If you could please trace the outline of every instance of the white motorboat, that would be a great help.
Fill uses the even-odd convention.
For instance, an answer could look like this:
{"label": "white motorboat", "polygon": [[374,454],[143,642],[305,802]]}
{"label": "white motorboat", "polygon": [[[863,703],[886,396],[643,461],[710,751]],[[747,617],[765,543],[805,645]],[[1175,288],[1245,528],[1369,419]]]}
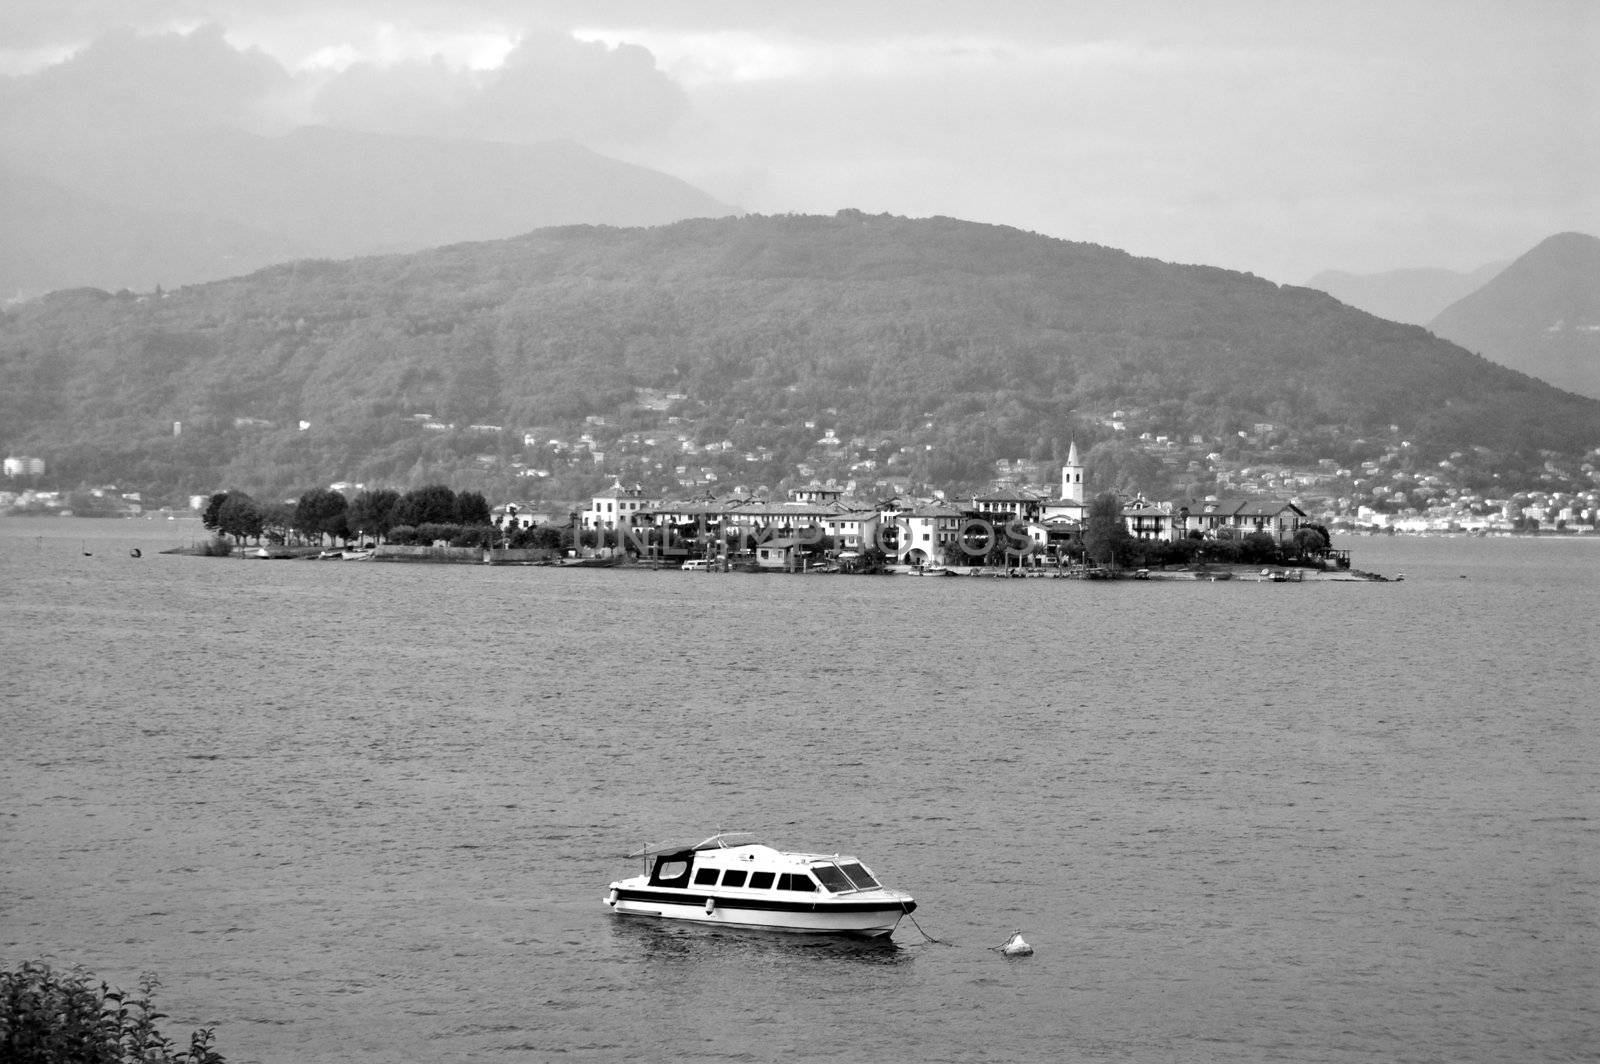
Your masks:
{"label": "white motorboat", "polygon": [[917,908],[910,894],[882,886],[868,868],[853,856],[782,852],[764,844],[730,842],[738,833],[720,833],[692,846],[647,847],[629,856],[652,861],[646,873],[611,883],[605,902],[615,913],[793,932],[879,936],[891,934],[902,917]]}

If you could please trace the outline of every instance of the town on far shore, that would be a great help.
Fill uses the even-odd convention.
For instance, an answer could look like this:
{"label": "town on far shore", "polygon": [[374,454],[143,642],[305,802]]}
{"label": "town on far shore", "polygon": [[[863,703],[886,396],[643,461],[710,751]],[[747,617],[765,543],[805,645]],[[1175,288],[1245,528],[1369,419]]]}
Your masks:
{"label": "town on far shore", "polygon": [[[1203,544],[1242,543],[1251,536],[1270,541],[1279,561],[1287,544],[1295,559],[1322,568],[1348,568],[1348,552],[1333,549],[1325,531],[1292,502],[1271,498],[1206,498],[1175,503],[1113,497],[1119,537],[1129,549],[1100,551],[1086,538],[1095,501],[1089,496],[1084,467],[1074,442],[1060,473],[1059,492],[1006,487],[955,501],[943,493],[924,498],[861,499],[836,485],[816,483],[788,490],[787,498],[776,499],[739,489],[674,498],[654,497],[641,486],[617,483],[593,495],[585,509],[569,513],[576,553],[598,558],[631,555],[644,559],[683,559],[690,565],[794,570],[812,565],[849,570],[876,554],[885,564],[913,569],[997,564],[1013,567],[1109,564],[1117,568],[1137,553],[1143,560],[1157,544],[1194,544],[1182,557],[1185,562],[1204,552]],[[498,528],[530,528],[538,519],[514,506],[496,508],[493,521]],[[1238,561],[1237,551],[1212,551]]]}

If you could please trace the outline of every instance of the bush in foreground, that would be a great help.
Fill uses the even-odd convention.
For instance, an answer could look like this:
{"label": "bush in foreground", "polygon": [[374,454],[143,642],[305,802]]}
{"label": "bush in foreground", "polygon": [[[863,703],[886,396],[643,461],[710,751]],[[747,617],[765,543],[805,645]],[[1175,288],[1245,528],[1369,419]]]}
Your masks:
{"label": "bush in foreground", "polygon": [[124,994],[80,969],[59,973],[43,962],[23,962],[16,970],[0,972],[0,1061],[16,1064],[224,1064],[224,1057],[213,1048],[213,1031],[209,1027],[191,1032],[188,1049],[178,1049],[155,1025],[167,1015],[156,1011],[151,997],[160,984],[152,975],[141,976],[138,994]]}
{"label": "bush in foreground", "polygon": [[200,548],[203,556],[212,557],[230,557],[233,551],[233,544],[223,536],[215,536]]}

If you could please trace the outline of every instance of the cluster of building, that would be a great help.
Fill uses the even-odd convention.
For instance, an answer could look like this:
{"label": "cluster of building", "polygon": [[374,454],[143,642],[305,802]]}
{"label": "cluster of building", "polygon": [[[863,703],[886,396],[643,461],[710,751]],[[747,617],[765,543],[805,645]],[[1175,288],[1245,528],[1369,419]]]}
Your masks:
{"label": "cluster of building", "polygon": [[[793,553],[826,537],[839,557],[847,558],[873,548],[884,551],[891,563],[916,566],[971,560],[975,544],[994,544],[1023,553],[1053,553],[1080,541],[1088,508],[1083,466],[1074,443],[1062,468],[1059,494],[1019,489],[992,491],[957,503],[946,498],[864,500],[850,497],[841,488],[816,484],[791,490],[785,499],[770,499],[740,490],[675,499],[653,497],[641,487],[616,484],[596,494],[574,519],[602,547],[620,548],[629,541],[642,550],[676,541],[731,543],[752,553],[760,564],[790,565]],[[1264,533],[1278,539],[1292,538],[1308,516],[1291,502],[1258,497],[1230,499],[1214,497],[1181,503],[1127,500],[1121,515],[1131,537],[1146,540],[1174,540],[1195,536],[1213,539]],[[504,506],[494,516],[502,528],[532,524],[535,515]]]}
{"label": "cluster of building", "polygon": [[68,492],[27,488],[20,491],[0,490],[0,513],[49,514],[63,516],[125,517],[139,516],[144,510],[141,492],[123,492],[114,486],[105,485]]}
{"label": "cluster of building", "polygon": [[[1479,446],[1455,452],[1435,462],[1423,462],[1397,424],[1371,439],[1299,438],[1280,423],[1260,421],[1225,435],[1163,432],[1157,412],[1116,408],[1095,419],[1109,438],[1148,459],[1148,485],[1204,485],[1203,491],[1225,499],[1288,500],[1330,528],[1432,531],[1519,531],[1536,521],[1541,529],[1589,530],[1600,520],[1600,448],[1578,458],[1545,455],[1545,469],[1526,483],[1496,491],[1482,471],[1493,468],[1500,457]],[[792,427],[804,446],[785,446],[781,457],[770,447],[752,447],[747,432],[736,432],[744,445],[701,433],[685,394],[641,392],[622,427],[605,415],[588,416],[576,434],[544,430],[522,433],[521,458],[510,461],[515,475],[540,477],[556,497],[594,473],[661,484],[696,501],[731,484],[780,476],[775,464],[801,479],[843,484],[842,494],[910,495],[924,489],[923,460],[936,449],[933,420],[903,438],[853,435],[809,419]],[[1052,467],[1034,458],[996,461],[993,482],[1011,487],[1050,480]],[[1365,451],[1372,457],[1352,462],[1302,456],[1332,449]],[[468,426],[464,431],[486,433],[500,426]],[[491,468],[498,459],[486,454],[479,459]]]}
{"label": "cluster of building", "polygon": [[1409,460],[1403,444],[1351,469],[1340,469],[1330,492],[1324,493],[1321,505],[1330,528],[1411,532],[1467,532],[1506,533],[1531,530],[1592,531],[1600,518],[1600,449],[1592,450],[1575,463],[1545,455],[1542,470],[1526,480],[1525,491],[1499,485],[1499,478],[1470,473],[1483,456],[1483,449],[1452,453],[1429,468]]}

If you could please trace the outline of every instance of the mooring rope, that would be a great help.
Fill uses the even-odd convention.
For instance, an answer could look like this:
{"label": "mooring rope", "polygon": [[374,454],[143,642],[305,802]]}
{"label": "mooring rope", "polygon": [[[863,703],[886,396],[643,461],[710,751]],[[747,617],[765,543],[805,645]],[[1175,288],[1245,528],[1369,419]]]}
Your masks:
{"label": "mooring rope", "polygon": [[927,933],[910,913],[906,913],[906,918],[910,920],[917,929],[923,936],[926,941],[949,946],[955,946],[956,944],[935,938]]}

